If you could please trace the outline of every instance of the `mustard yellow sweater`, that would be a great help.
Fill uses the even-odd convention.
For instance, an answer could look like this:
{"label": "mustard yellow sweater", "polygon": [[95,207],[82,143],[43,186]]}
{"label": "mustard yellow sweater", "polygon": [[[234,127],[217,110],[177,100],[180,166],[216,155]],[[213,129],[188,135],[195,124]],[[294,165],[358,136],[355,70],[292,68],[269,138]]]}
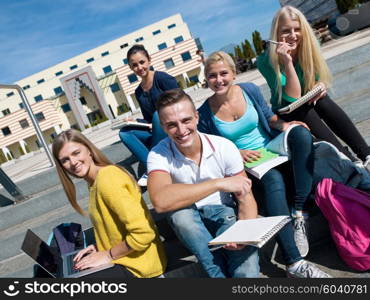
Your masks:
{"label": "mustard yellow sweater", "polygon": [[151,278],[163,274],[166,266],[166,259],[163,246],[156,231],[154,223],[138,189],[136,188],[131,179],[123,170],[113,165],[100,168],[94,183],[90,188],[89,214],[93,225],[96,242],[97,247],[99,251],[104,251],[124,241],[134,250],[129,254],[113,261],[113,263],[123,265],[137,277]]}

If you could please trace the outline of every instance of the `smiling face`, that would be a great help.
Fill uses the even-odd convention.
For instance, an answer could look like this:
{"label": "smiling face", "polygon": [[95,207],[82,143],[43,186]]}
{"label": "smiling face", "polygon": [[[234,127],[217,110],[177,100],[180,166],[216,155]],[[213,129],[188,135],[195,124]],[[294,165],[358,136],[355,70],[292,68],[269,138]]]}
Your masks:
{"label": "smiling face", "polygon": [[196,143],[199,138],[197,133],[198,115],[190,101],[184,99],[171,105],[165,106],[159,111],[159,115],[162,126],[164,130],[167,134],[175,143],[179,151],[184,154],[188,152]]}
{"label": "smiling face", "polygon": [[79,143],[73,142],[66,142],[61,149],[58,154],[58,158],[63,168],[71,175],[75,177],[82,178],[87,178],[96,166],[93,160],[90,152],[88,148],[84,145]]}
{"label": "smiling face", "polygon": [[228,64],[223,61],[218,61],[209,65],[207,71],[207,81],[210,88],[217,95],[223,95],[227,93],[233,85],[233,82],[235,78],[235,75],[231,68]]}
{"label": "smiling face", "polygon": [[129,59],[129,65],[131,69],[134,73],[142,78],[145,77],[149,74],[150,68],[150,59],[146,56],[144,52],[140,51],[139,51],[134,54],[131,55]]}
{"label": "smiling face", "polygon": [[280,42],[284,42],[288,43],[292,50],[293,55],[297,50],[302,40],[301,26],[298,20],[294,20],[287,16],[282,16],[279,23],[278,35],[278,39]]}

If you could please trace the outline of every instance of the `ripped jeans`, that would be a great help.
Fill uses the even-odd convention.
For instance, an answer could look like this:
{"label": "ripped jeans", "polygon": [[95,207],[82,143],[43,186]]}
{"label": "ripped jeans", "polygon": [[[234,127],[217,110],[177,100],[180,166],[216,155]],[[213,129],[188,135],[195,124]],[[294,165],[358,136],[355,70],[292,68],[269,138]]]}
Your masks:
{"label": "ripped jeans", "polygon": [[168,213],[167,217],[170,224],[179,239],[196,257],[210,277],[219,278],[231,277],[236,278],[259,277],[259,260],[257,247],[247,246],[237,251],[221,249],[212,252],[208,246],[208,242],[219,235],[236,222],[236,216],[234,208],[224,205],[207,205],[197,208],[195,204],[192,206]]}

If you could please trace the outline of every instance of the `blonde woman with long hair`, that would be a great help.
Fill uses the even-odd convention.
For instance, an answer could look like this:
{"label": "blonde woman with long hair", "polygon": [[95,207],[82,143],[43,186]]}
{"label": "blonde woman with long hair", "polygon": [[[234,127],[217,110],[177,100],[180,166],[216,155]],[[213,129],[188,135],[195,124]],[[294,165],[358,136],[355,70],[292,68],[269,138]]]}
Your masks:
{"label": "blonde woman with long hair", "polygon": [[277,11],[272,22],[270,40],[279,42],[275,44],[269,43],[268,49],[258,57],[257,64],[258,68],[266,80],[270,88],[272,109],[275,113],[280,108],[290,104],[315,87],[321,85],[323,91],[308,103],[289,114],[281,114],[280,117],[286,121],[299,120],[305,122],[309,127],[313,135],[317,138],[330,142],[355,162],[357,160],[345,146],[344,148],[335,135],[342,139],[364,163],[364,166],[370,170],[370,148],[358,131],[353,123],[342,109],[328,96],[327,91],[331,84],[331,75],[327,64],[321,53],[319,44],[305,16],[297,9],[291,6],[285,6]]}
{"label": "blonde woman with long hair", "polygon": [[78,205],[76,197],[76,189],[70,177],[81,178],[87,182],[89,189],[88,213],[93,225],[96,245],[91,245],[79,252],[74,259],[76,269],[85,269],[113,262],[118,269],[122,277],[157,277],[162,275],[166,266],[166,260],[164,250],[148,210],[143,200],[138,186],[134,179],[124,168],[116,166],[106,158],[104,154],[96,147],[82,134],[78,130],[69,129],[59,134],[53,142],[52,149],[57,171],[68,199],[75,210],[82,215],[88,214]]}

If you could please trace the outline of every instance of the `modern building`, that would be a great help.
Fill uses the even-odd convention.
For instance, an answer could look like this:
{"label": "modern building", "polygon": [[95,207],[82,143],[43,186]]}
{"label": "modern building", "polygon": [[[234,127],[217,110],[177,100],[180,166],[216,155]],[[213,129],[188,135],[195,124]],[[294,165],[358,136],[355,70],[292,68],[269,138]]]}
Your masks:
{"label": "modern building", "polygon": [[336,2],[335,0],[279,0],[281,6],[290,5],[295,7],[299,9],[306,17],[311,24],[314,24],[321,21],[337,16],[339,13]]}
{"label": "modern building", "polygon": [[[52,142],[54,136],[61,131],[72,127],[82,130],[91,127],[104,120],[110,120],[127,111],[136,112],[139,108],[134,92],[139,83],[138,79],[128,66],[126,56],[128,49],[135,44],[143,44],[151,56],[153,70],[164,71],[175,77],[181,87],[185,88],[192,84],[203,81],[202,66],[196,53],[197,49],[202,47],[199,40],[194,38],[179,13],[95,48],[16,82],[24,91],[48,143]],[[0,146],[2,157],[16,158],[30,151],[37,150],[40,146],[28,115],[25,111],[21,99],[15,90],[0,89]]]}

